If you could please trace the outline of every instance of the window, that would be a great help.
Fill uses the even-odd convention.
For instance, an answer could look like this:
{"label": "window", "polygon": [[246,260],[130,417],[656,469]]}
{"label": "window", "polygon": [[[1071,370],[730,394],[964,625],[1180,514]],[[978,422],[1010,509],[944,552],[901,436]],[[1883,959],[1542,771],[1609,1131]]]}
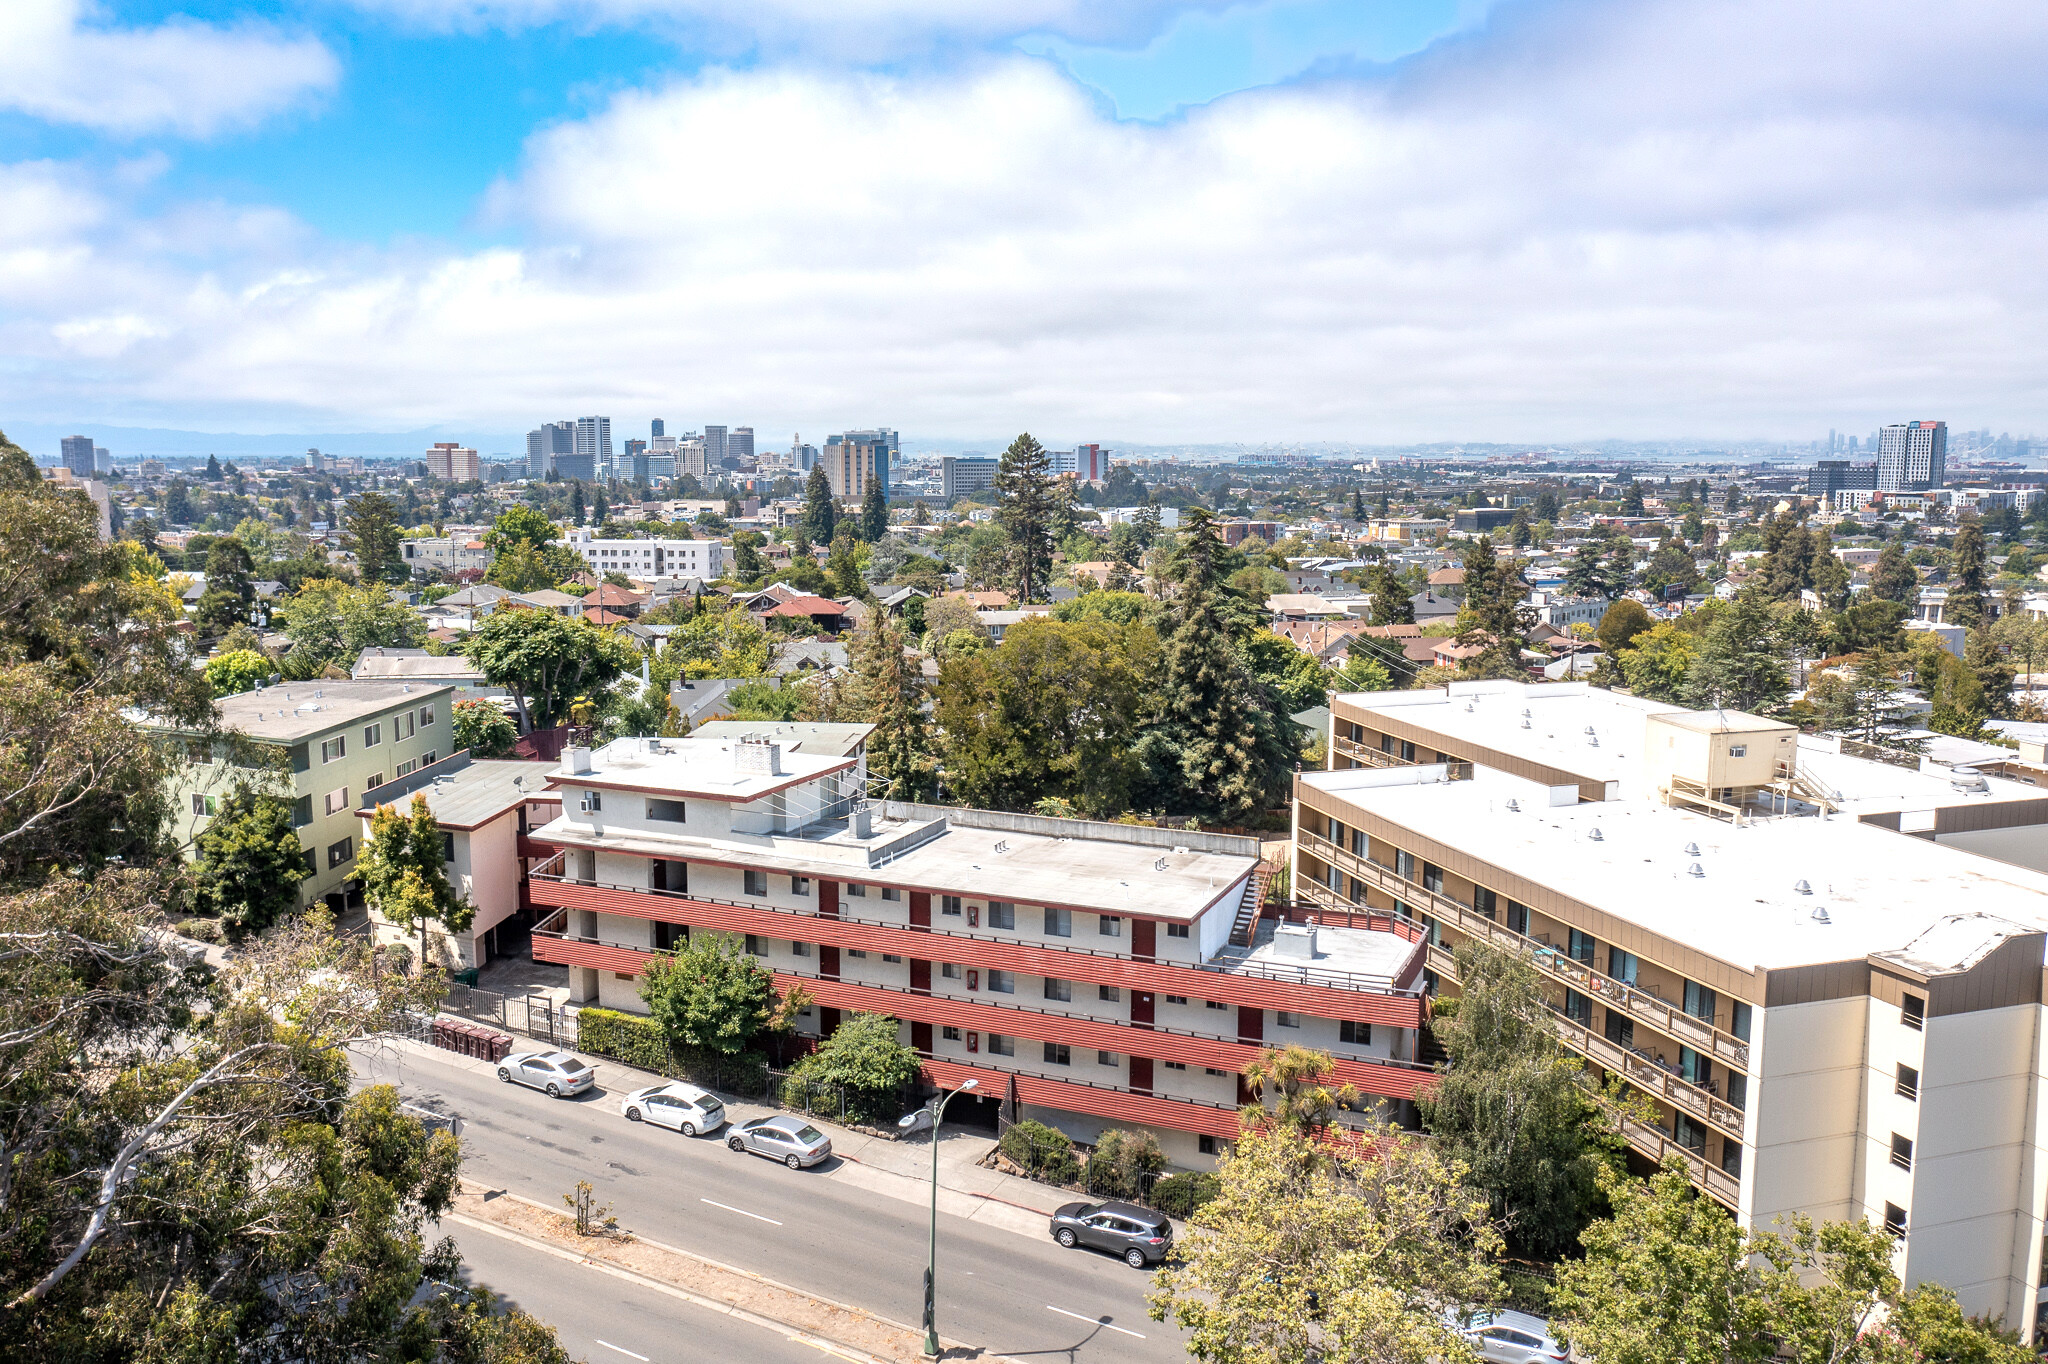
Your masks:
{"label": "window", "polygon": [[1070,1064],[1070,1046],[1064,1043],[1044,1042],[1043,1047],[1043,1055],[1045,1063],[1065,1066]]}
{"label": "window", "polygon": [[1710,1024],[1715,1020],[1718,999],[1715,991],[1696,982],[1686,981],[1684,987],[1683,1009],[1685,1013]]}
{"label": "window", "polygon": [[1887,1201],[1885,1205],[1883,1223],[1884,1230],[1895,1237],[1903,1237],[1907,1230],[1907,1215],[1905,1210],[1897,1205]]}
{"label": "window", "polygon": [[1610,978],[1632,986],[1637,983],[1638,960],[1635,954],[1610,946],[1608,953],[1608,966],[1607,973]]}
{"label": "window", "polygon": [[1904,1025],[1915,1030],[1923,1030],[1925,1015],[1925,998],[1908,994],[1902,996],[1901,1010],[1902,1014],[1901,1020]]}
{"label": "window", "polygon": [[1183,924],[1168,924],[1166,929],[1167,937],[1172,938],[1186,938],[1190,937],[1189,925]]}
{"label": "window", "polygon": [[1737,1000],[1731,1002],[1731,1014],[1729,1031],[1738,1038],[1746,1041],[1750,1039],[1751,1019],[1751,1004]]}
{"label": "window", "polygon": [[854,883],[848,882],[846,886],[846,892],[850,897],[859,898],[866,898],[868,891],[867,886],[863,883]]}
{"label": "window", "polygon": [[1680,1045],[1678,1065],[1680,1076],[1695,1085],[1705,1087],[1711,1085],[1712,1063],[1692,1048]]}
{"label": "window", "polygon": [[1221,1069],[1210,1067],[1204,1067],[1205,1074],[1214,1077],[1222,1077],[1231,1073]]}
{"label": "window", "polygon": [[437,752],[433,750],[429,750],[421,756],[420,762],[422,766],[430,765],[437,761]]}
{"label": "window", "polygon": [[191,798],[192,812],[193,816],[208,817],[215,815],[217,811],[217,804],[216,797],[210,795],[194,794]]}
{"label": "window", "polygon": [[1498,900],[1497,893],[1488,888],[1475,886],[1473,893],[1473,907],[1475,911],[1490,920],[1495,920]]}
{"label": "window", "polygon": [[747,954],[758,956],[764,954],[761,940],[756,934],[746,934],[744,938],[744,949]]}
{"label": "window", "polygon": [[363,788],[366,792],[375,789],[385,783],[383,773],[374,773],[365,779]]}
{"label": "window", "polygon": [[904,958],[897,954],[890,954],[884,953],[881,959],[886,963],[895,963],[900,964]]}
{"label": "window", "polygon": [[1890,1164],[1909,1172],[1912,1168],[1913,1148],[1914,1144],[1911,1139],[1894,1132],[1891,1137],[1891,1145]]}
{"label": "window", "polygon": [[1705,1148],[1706,1128],[1685,1114],[1679,1114],[1674,1117],[1673,1135],[1677,1143],[1696,1153],[1703,1153]]}
{"label": "window", "polygon": [[401,779],[415,771],[419,765],[416,759],[400,761],[394,769],[394,780]]}
{"label": "window", "polygon": [[1729,746],[1728,755],[1732,758],[1741,758],[1746,757],[1746,745],[1739,744]]}
{"label": "window", "polygon": [[653,948],[659,952],[667,952],[675,949],[679,943],[687,944],[689,936],[688,926],[655,920],[652,925],[653,931]]}
{"label": "window", "polygon": [[292,824],[294,828],[302,828],[312,822],[312,805],[310,795],[298,797],[293,803]]}
{"label": "window", "polygon": [[950,1025],[942,1025],[941,1038],[946,1041],[958,1042],[962,1040],[962,1031],[957,1027]]}
{"label": "window", "polygon": [[647,800],[647,817],[650,821],[682,823],[686,822],[685,801],[653,798]]}
{"label": "window", "polygon": [[415,732],[415,726],[413,713],[409,711],[399,714],[393,718],[394,739],[401,740],[412,737]]}
{"label": "window", "polygon": [[1633,1048],[1633,1021],[1618,1011],[1610,1008],[1605,1013],[1604,1034],[1608,1041],[1625,1048]]}
{"label": "window", "polygon": [[1008,971],[991,969],[987,976],[988,989],[992,992],[1003,993],[1014,993],[1014,974]]}
{"label": "window", "polygon": [[1742,1145],[1736,1141],[1724,1139],[1721,1166],[1724,1172],[1739,1179],[1742,1172]]}
{"label": "window", "polygon": [[380,744],[382,740],[382,724],[369,724],[363,730],[363,745],[366,749]]}
{"label": "window", "polygon": [[962,968],[958,963],[941,963],[941,972],[942,978],[958,980],[962,977]]}
{"label": "window", "polygon": [[1725,1078],[1726,1098],[1729,1104],[1738,1109],[1746,1109],[1746,1099],[1747,1077],[1738,1071],[1726,1071]]}
{"label": "window", "polygon": [[1184,1071],[1188,1068],[1185,1063],[1167,1060],[1161,1062],[1162,1067],[1169,1070]]}
{"label": "window", "polygon": [[941,900],[941,914],[948,916],[960,916],[962,912],[962,902],[960,896],[952,895],[942,895]]}
{"label": "window", "polygon": [[352,838],[344,838],[328,846],[327,852],[329,869],[340,866],[351,860],[353,854],[352,845]]}
{"label": "window", "polygon": [[811,883],[810,878],[804,877],[792,876],[790,888],[792,895],[800,897],[809,897],[811,889]]}
{"label": "window", "polygon": [[1416,859],[1413,853],[1403,850],[1397,850],[1395,854],[1395,869],[1398,876],[1405,880],[1412,882],[1416,880]]}
{"label": "window", "polygon": [[1119,916],[1098,916],[1098,936],[1112,938],[1121,938],[1123,931],[1123,922]]}
{"label": "window", "polygon": [[988,926],[993,929],[1015,930],[1015,905],[1009,902],[991,901],[988,904]]}
{"label": "window", "polygon": [[1188,1002],[1188,998],[1184,996],[1174,995],[1169,995],[1163,996],[1165,1003],[1185,1006]]}
{"label": "window", "polygon": [[1214,1136],[1201,1133],[1198,1137],[1198,1150],[1200,1154],[1215,1156],[1218,1152],[1217,1140]]}
{"label": "window", "polygon": [[1015,1057],[1015,1039],[1003,1035],[991,1034],[987,1037],[989,1054],[1010,1057]]}
{"label": "window", "polygon": [[322,742],[321,746],[322,764],[331,762],[345,756],[346,750],[345,737],[338,737]]}
{"label": "window", "polygon": [[901,887],[881,887],[881,898],[885,901],[900,901],[902,897]]}
{"label": "window", "polygon": [[811,953],[811,946],[808,942],[792,941],[790,945],[791,955],[798,957],[809,957]]}
{"label": "window", "polygon": [[1121,987],[1106,985],[1098,985],[1098,999],[1102,1002],[1120,1003],[1122,998]]}
{"label": "window", "polygon": [[1506,927],[1512,932],[1526,937],[1529,932],[1529,907],[1510,900],[1507,909]]}
{"label": "window", "polygon": [[1345,828],[1335,817],[1327,817],[1327,837],[1328,841],[1341,847],[1345,840]]}
{"label": "window", "polygon": [[1577,929],[1569,929],[1568,953],[1571,959],[1590,966],[1595,962],[1597,942],[1589,935]]}
{"label": "window", "polygon": [[1346,1020],[1339,1023],[1340,1042],[1347,1045],[1368,1046],[1372,1044],[1371,1024]]}
{"label": "window", "polygon": [[1221,1011],[1227,1011],[1230,1007],[1226,1002],[1212,1001],[1204,1001],[1206,1009]]}
{"label": "window", "polygon": [[1072,1002],[1072,985],[1069,981],[1047,977],[1043,982],[1043,995],[1048,1000],[1058,1002]]}
{"label": "window", "polygon": [[1438,894],[1443,893],[1444,883],[1444,874],[1441,868],[1426,862],[1423,867],[1422,883],[1425,889]]}
{"label": "window", "polygon": [[455,835],[451,832],[444,832],[442,836],[443,842],[443,862],[453,863],[455,859]]}
{"label": "window", "polygon": [[1901,1097],[1917,1101],[1918,1091],[1919,1073],[1916,1068],[1901,1064],[1897,1066],[1895,1092]]}
{"label": "window", "polygon": [[1297,1029],[1301,1027],[1301,1016],[1297,1013],[1286,1011],[1275,1011],[1275,1020],[1278,1027]]}
{"label": "window", "polygon": [[602,812],[602,792],[597,790],[588,790],[583,793],[581,804],[583,810],[590,812]]}
{"label": "window", "polygon": [[436,715],[435,708],[431,703],[420,708],[419,713],[419,723],[423,726],[431,726],[435,721]]}
{"label": "window", "polygon": [[865,959],[868,955],[865,949],[852,949],[850,948],[846,950],[846,957],[858,959]]}
{"label": "window", "polygon": [[349,789],[345,786],[328,793],[324,799],[324,813],[330,816],[345,810],[349,807]]}
{"label": "window", "polygon": [[767,875],[765,871],[753,869],[743,870],[743,883],[744,893],[751,896],[767,896]]}
{"label": "window", "polygon": [[1072,937],[1071,910],[1060,908],[1046,907],[1043,912],[1044,931],[1047,936],[1064,937]]}

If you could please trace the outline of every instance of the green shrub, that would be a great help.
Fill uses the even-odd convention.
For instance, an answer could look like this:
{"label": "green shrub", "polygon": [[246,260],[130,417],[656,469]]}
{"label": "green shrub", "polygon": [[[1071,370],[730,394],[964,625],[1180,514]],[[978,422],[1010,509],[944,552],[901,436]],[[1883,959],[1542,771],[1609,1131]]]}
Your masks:
{"label": "green shrub", "polygon": [[1155,1135],[1150,1132],[1110,1128],[1103,1132],[1086,1165],[1086,1184],[1090,1193],[1100,1197],[1132,1199],[1144,1196],[1149,1178],[1165,1168],[1166,1161]]}
{"label": "green shrub", "polygon": [[898,1106],[902,1089],[916,1080],[923,1064],[915,1050],[900,1042],[897,1020],[874,1013],[855,1013],[795,1066],[790,1082],[805,1081],[828,1088],[830,1101],[813,1094],[810,1107],[817,1112],[821,1103],[830,1102],[849,1119],[864,1122]]}
{"label": "green shrub", "polygon": [[1012,1125],[1000,1138],[999,1147],[1004,1155],[1036,1177],[1058,1183],[1072,1182],[1079,1176],[1080,1168],[1071,1139],[1061,1130],[1027,1119]]}
{"label": "green shrub", "polygon": [[657,1025],[650,1019],[607,1009],[585,1007],[577,1015],[579,1049],[642,1069],[664,1074],[673,1068],[674,1060],[670,1046]]}
{"label": "green shrub", "polygon": [[224,936],[220,922],[214,919],[194,917],[186,919],[176,924],[173,930],[179,935],[192,940],[207,943],[220,943]]}
{"label": "green shrub", "polygon": [[1215,1174],[1206,1172],[1190,1172],[1171,1175],[1159,1180],[1153,1187],[1151,1201],[1153,1206],[1171,1216],[1185,1219],[1220,1194],[1220,1181]]}

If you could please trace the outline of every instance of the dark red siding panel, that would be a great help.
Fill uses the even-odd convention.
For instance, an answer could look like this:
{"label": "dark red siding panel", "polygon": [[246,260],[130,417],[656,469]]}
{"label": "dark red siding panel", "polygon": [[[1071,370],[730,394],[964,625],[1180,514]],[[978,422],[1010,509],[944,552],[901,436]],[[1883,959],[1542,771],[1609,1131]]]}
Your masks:
{"label": "dark red siding panel", "polygon": [[1152,961],[1156,954],[1157,922],[1149,919],[1137,919],[1132,922],[1131,933],[1132,952],[1135,959],[1142,961]]}

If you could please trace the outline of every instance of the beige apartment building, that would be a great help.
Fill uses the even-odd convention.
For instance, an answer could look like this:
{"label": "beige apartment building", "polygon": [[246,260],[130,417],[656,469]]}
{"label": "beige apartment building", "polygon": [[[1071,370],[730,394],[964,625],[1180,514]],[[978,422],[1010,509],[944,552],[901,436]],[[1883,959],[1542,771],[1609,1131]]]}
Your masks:
{"label": "beige apartment building", "polygon": [[1657,1123],[1630,1126],[1628,1141],[1642,1163],[1680,1156],[1703,1191],[1754,1226],[1790,1212],[1882,1223],[1898,1236],[1900,1273],[1954,1288],[1967,1309],[2033,1332],[2040,1293],[2048,1174],[2048,1057],[2044,1057],[2044,947],[2048,932],[2048,803],[2034,787],[1925,763],[1905,766],[1842,754],[1836,741],[1741,712],[1688,710],[1575,685],[1500,683],[1332,696],[1329,770],[1297,778],[1296,843],[1298,893],[1332,913],[1384,910],[1424,927],[1432,983],[1454,990],[1456,944],[1484,937],[1529,954],[1551,982],[1560,1035],[1601,1072],[1623,1076],[1655,1105]]}

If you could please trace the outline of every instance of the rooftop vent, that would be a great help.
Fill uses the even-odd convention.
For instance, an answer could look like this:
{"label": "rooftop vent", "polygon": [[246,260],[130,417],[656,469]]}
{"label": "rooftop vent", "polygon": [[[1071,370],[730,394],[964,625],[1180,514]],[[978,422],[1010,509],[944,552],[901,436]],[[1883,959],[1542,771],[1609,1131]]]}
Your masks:
{"label": "rooftop vent", "polygon": [[1685,846],[1684,851],[1688,856],[1697,857],[1700,855],[1700,848],[1696,842],[1688,842]]}
{"label": "rooftop vent", "polygon": [[1584,728],[1583,732],[1589,736],[1593,736],[1596,734],[1596,730],[1594,726],[1589,724]]}
{"label": "rooftop vent", "polygon": [[1168,863],[1166,858],[1162,856],[1154,863],[1153,868],[1156,871],[1163,871],[1167,869]]}
{"label": "rooftop vent", "polygon": [[1007,840],[999,840],[995,845],[993,851],[998,854],[1006,854],[1009,850],[1009,845]]}
{"label": "rooftop vent", "polygon": [[1802,895],[1812,895],[1812,889],[1810,883],[1804,879],[1800,879],[1795,882],[1794,888],[1795,893]]}
{"label": "rooftop vent", "polygon": [[1599,747],[1599,741],[1597,735],[1591,735],[1588,739],[1589,746],[1595,748]]}
{"label": "rooftop vent", "polygon": [[1823,925],[1831,924],[1831,918],[1826,908],[1817,906],[1812,912],[1811,917],[1812,922]]}
{"label": "rooftop vent", "polygon": [[1604,841],[1604,834],[1601,828],[1596,825],[1589,829],[1587,835],[1588,840],[1596,842]]}
{"label": "rooftop vent", "polygon": [[402,693],[410,693],[411,688],[409,683],[402,683]]}
{"label": "rooftop vent", "polygon": [[1689,865],[1688,870],[1689,875],[1696,878],[1702,878],[1705,874],[1701,864],[1695,862]]}

